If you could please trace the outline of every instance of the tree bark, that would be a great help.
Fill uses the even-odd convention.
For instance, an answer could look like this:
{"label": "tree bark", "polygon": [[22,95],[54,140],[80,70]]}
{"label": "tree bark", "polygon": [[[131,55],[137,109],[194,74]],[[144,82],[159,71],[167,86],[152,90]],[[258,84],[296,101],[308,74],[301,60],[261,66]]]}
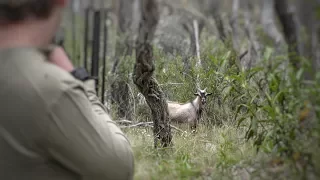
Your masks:
{"label": "tree bark", "polygon": [[225,31],[225,27],[223,23],[223,20],[221,14],[220,7],[221,9],[220,1],[216,0],[209,0],[206,2],[208,2],[207,6],[209,7],[207,12],[206,13],[207,15],[211,15],[213,18],[215,22],[215,25],[218,31],[219,37],[220,40],[224,43],[226,43],[226,40],[227,36]]}
{"label": "tree bark", "polygon": [[118,32],[118,36],[119,40],[118,40],[116,53],[119,55],[132,55],[133,49],[133,33],[131,27],[132,27],[133,15],[134,0],[119,0],[118,3],[119,3],[118,16],[118,26],[119,24]]}
{"label": "tree bark", "polygon": [[238,21],[239,13],[240,1],[238,0],[233,0],[232,9],[232,13],[230,21],[230,23],[232,30],[232,38],[233,48],[236,50],[234,51],[239,51],[240,49],[240,42],[239,25]]}
{"label": "tree bark", "polygon": [[251,68],[256,62],[260,60],[261,56],[261,48],[256,35],[252,15],[253,6],[249,0],[245,0],[244,3],[244,10],[245,28],[245,32],[249,40],[249,49],[250,55],[249,59],[248,68]]}
{"label": "tree bark", "polygon": [[126,62],[121,62],[124,56],[131,56],[133,51],[133,37],[135,32],[132,28],[133,20],[134,5],[137,0],[119,0],[117,6],[117,17],[118,23],[117,34],[118,36],[116,44],[116,55],[114,64],[111,72],[114,79],[110,87],[110,91],[111,104],[116,105],[116,110],[118,118],[132,120],[133,112],[132,104],[130,102],[130,94],[129,92],[130,88],[128,83],[122,75],[128,72],[121,72],[118,68],[121,64]]}
{"label": "tree bark", "polygon": [[222,18],[220,14],[214,14],[213,18],[214,18],[217,29],[219,33],[219,37],[222,42],[225,43],[226,43],[226,40],[227,36],[225,32],[225,29]]}
{"label": "tree bark", "polygon": [[192,34],[193,30],[191,24],[192,23],[187,22],[186,23],[182,23],[182,27],[183,27],[186,32],[187,30],[190,40],[190,45],[188,53],[183,57],[183,61],[184,67],[183,72],[184,70],[184,75],[189,74],[191,67],[190,61],[190,57],[193,57],[196,53],[195,40],[193,32]]}
{"label": "tree bark", "polygon": [[239,71],[240,70],[242,69],[241,60],[241,58],[239,58],[241,55],[241,41],[239,28],[239,24],[238,20],[239,16],[240,0],[233,0],[232,9],[232,14],[230,20],[230,24],[232,31],[232,50],[234,57],[235,58],[230,60],[229,64],[230,68],[231,66],[236,65]]}
{"label": "tree bark", "polygon": [[[188,33],[190,41],[189,53],[184,57],[183,56],[184,69],[184,73],[187,74],[189,73],[191,68],[190,61],[190,57],[197,57],[199,60],[200,56],[200,53],[199,55],[200,50],[198,50],[199,46],[199,41],[201,33],[205,25],[205,23],[204,21],[200,19],[199,21],[195,19],[189,19],[189,21],[182,23],[182,26],[187,33]],[[193,23],[196,22],[196,25]]]}
{"label": "tree bark", "polygon": [[159,20],[159,16],[158,7],[156,0],[142,0],[141,9],[142,10],[141,17],[141,21],[139,27],[139,33],[138,38],[136,44],[136,63],[134,69],[133,80],[139,90],[144,96],[148,105],[151,109],[152,117],[154,125],[153,131],[154,135],[154,144],[155,148],[158,147],[158,142],[160,139],[161,147],[168,147],[172,142],[172,138],[169,120],[167,105],[166,100],[164,94],[153,75],[155,69],[154,62],[152,42],[155,31]]}
{"label": "tree bark", "polygon": [[312,62],[311,64],[313,68],[313,71],[316,72],[319,67],[320,55],[319,57],[320,49],[320,44],[318,30],[320,26],[319,19],[317,19],[317,10],[320,6],[320,2],[318,1],[319,2],[312,0],[297,0],[297,12],[299,19],[300,23],[303,28],[299,28],[304,30],[304,34],[306,35],[306,39],[304,39],[301,43],[303,48],[301,53],[304,57],[309,59],[313,61]]}
{"label": "tree bark", "polygon": [[275,18],[274,13],[275,15],[274,8],[274,0],[261,0],[261,21],[263,29],[267,36],[273,41],[273,45],[274,45],[278,53],[285,53],[281,51],[281,46],[285,44],[285,41],[281,33],[278,29],[275,22]]}
{"label": "tree bark", "polygon": [[301,56],[301,52],[299,48],[299,43],[298,26],[297,21],[295,18],[294,13],[293,11],[289,9],[289,5],[287,0],[276,0],[275,3],[275,10],[277,14],[282,25],[283,30],[286,42],[287,42],[288,46],[289,59],[291,64],[292,64],[295,69],[299,69],[301,66],[301,64],[299,56]]}

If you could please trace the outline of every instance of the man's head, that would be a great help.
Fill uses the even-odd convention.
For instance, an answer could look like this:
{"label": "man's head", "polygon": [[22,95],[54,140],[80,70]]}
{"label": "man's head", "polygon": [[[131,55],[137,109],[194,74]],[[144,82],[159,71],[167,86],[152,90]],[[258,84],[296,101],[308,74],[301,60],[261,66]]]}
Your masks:
{"label": "man's head", "polygon": [[207,93],[206,91],[206,87],[204,90],[198,89],[196,93],[194,93],[194,95],[199,96],[200,100],[201,98],[201,102],[203,105],[207,102],[206,101],[207,96],[212,95],[212,93]]}
{"label": "man's head", "polygon": [[[33,42],[30,42],[36,45],[44,45],[49,43],[53,37],[59,26],[61,20],[63,8],[66,6],[68,0],[0,0],[0,37],[3,38],[7,37],[13,41],[18,41],[13,44],[19,44],[19,41],[28,41],[28,33],[30,37],[29,39],[33,38]],[[5,45],[1,43],[0,47],[5,47]],[[21,44],[25,45],[28,43],[26,42]]]}

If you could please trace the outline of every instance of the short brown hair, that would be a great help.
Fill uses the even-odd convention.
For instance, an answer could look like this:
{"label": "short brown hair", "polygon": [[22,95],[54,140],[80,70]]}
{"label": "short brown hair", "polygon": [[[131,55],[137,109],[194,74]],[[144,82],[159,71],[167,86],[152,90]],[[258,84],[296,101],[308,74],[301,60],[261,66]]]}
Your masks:
{"label": "short brown hair", "polygon": [[0,21],[4,21],[13,22],[21,21],[28,17],[42,18],[48,18],[53,8],[54,4],[54,0],[0,0]]}

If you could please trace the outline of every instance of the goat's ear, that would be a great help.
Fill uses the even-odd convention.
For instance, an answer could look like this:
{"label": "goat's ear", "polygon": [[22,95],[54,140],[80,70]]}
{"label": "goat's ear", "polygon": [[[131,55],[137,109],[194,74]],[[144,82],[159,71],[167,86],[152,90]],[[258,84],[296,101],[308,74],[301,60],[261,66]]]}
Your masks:
{"label": "goat's ear", "polygon": [[198,96],[198,93],[194,93],[195,96]]}
{"label": "goat's ear", "polygon": [[207,93],[206,96],[212,95],[212,93]]}

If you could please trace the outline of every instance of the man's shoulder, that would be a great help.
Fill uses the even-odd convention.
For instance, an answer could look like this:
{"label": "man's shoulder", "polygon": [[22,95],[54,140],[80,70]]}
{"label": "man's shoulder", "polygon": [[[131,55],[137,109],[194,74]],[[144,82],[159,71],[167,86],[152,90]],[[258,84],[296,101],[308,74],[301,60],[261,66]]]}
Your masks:
{"label": "man's shoulder", "polygon": [[43,99],[47,101],[51,101],[51,103],[61,96],[62,93],[66,91],[73,86],[77,85],[78,86],[82,86],[82,83],[74,78],[70,73],[51,63],[47,59],[45,55],[38,52],[34,51],[30,52],[24,54],[23,62],[20,60],[14,64],[21,67],[18,68],[21,73],[27,80],[25,83],[29,83],[36,92],[41,95]]}

